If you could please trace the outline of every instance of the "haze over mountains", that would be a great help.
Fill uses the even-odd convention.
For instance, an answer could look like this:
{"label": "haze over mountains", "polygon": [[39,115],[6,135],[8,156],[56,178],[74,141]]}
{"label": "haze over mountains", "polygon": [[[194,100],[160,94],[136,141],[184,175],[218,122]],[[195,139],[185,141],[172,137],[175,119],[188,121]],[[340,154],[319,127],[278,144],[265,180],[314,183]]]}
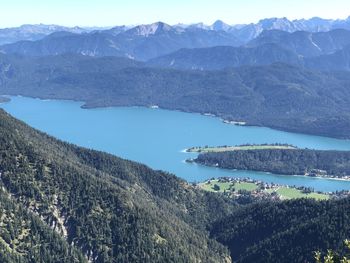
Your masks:
{"label": "haze over mountains", "polygon": [[292,33],[298,31],[319,32],[323,32],[332,30],[337,29],[350,29],[350,19],[348,18],[344,20],[336,20],[324,19],[316,17],[309,19],[305,19],[295,20],[291,21],[284,17],[285,18],[275,18],[261,19],[258,23],[254,24],[254,23],[243,25],[235,25],[231,26],[219,20],[214,23],[210,28],[214,30],[223,30],[232,33],[242,41],[247,42],[255,38],[260,35],[263,31],[268,30],[280,30]]}
{"label": "haze over mountains", "polygon": [[[117,33],[115,29],[103,31],[96,31],[89,34],[76,34],[69,32],[56,32],[40,40],[34,42],[28,41],[22,41],[12,44],[5,45],[0,48],[1,51],[7,53],[16,53],[35,56],[52,55],[67,53],[75,53],[93,56],[122,56],[140,60],[146,60],[175,51],[181,48],[194,48],[223,45],[234,46],[242,44],[237,38],[230,34],[222,31],[213,31],[196,28],[192,28],[184,29],[170,26],[162,22],[158,22],[150,25],[141,25],[122,32]],[[119,27],[117,32],[121,29]]]}
{"label": "haze over mountains", "polygon": [[255,39],[243,46],[239,47],[220,46],[216,47],[196,49],[182,49],[170,54],[153,59],[149,61],[149,65],[172,68],[185,69],[213,70],[243,66],[252,65],[266,65],[277,62],[282,62],[302,66],[313,69],[330,70],[349,70],[349,65],[347,53],[350,47],[350,31],[341,29],[325,32],[314,33],[302,31],[291,33],[279,30],[264,31]]}
{"label": "haze over mountains", "polygon": [[26,24],[28,25],[23,25],[19,27],[12,28],[8,28],[0,29],[0,45],[12,43],[23,40],[30,40],[32,41],[41,39],[50,34],[56,32],[63,31],[81,34],[82,33],[86,33],[95,30],[94,28],[68,27],[61,26],[57,25],[43,25],[45,24],[34,25]]}
{"label": "haze over mountains", "polygon": [[[269,33],[264,34],[262,38],[260,34],[268,30],[278,30],[290,33],[298,31],[313,32],[325,32],[337,29],[350,29],[350,19],[340,20],[330,20],[318,18],[295,20],[291,21],[286,18],[272,18],[260,20],[257,24],[239,25],[229,25],[219,20],[209,27],[203,24],[181,25],[170,26],[160,21],[149,25],[140,25],[135,27],[119,26],[104,30],[100,29],[74,27],[73,28],[51,25],[25,25],[18,28],[0,29],[0,45],[24,41],[13,45],[7,45],[0,48],[1,52],[12,53],[18,53],[30,55],[52,55],[71,52],[94,56],[123,56],[141,60],[146,60],[170,53],[182,48],[199,48],[219,46],[240,46],[248,43],[252,45],[252,40],[260,36],[258,40],[260,44],[267,41],[266,38],[270,38]],[[303,36],[293,35],[290,38],[298,38]],[[64,34],[56,32],[68,32]],[[317,54],[316,50],[311,54]],[[285,34],[279,37],[284,38]],[[270,33],[277,37],[275,33]]]}
{"label": "haze over mountains", "polygon": [[[289,20],[286,18],[269,18],[260,20],[256,23],[232,25],[227,24],[220,20],[215,21],[212,25],[206,25],[201,23],[186,25],[188,24],[181,24],[175,25],[172,27],[183,28],[197,28],[209,30],[229,32],[237,37],[241,42],[247,42],[255,38],[265,30],[272,30],[274,29],[289,32],[301,31],[318,32],[323,32],[335,29],[350,29],[350,18],[333,20],[331,19],[324,19],[317,17],[309,19]],[[0,29],[0,45],[16,42],[22,40],[37,40],[57,31],[66,31],[76,33],[86,33],[92,31],[98,31],[105,30],[101,28],[72,27],[72,28],[55,25],[48,25],[41,24],[37,25],[23,25],[19,27]],[[131,26],[115,26],[112,30],[118,29],[119,33],[131,28]]]}

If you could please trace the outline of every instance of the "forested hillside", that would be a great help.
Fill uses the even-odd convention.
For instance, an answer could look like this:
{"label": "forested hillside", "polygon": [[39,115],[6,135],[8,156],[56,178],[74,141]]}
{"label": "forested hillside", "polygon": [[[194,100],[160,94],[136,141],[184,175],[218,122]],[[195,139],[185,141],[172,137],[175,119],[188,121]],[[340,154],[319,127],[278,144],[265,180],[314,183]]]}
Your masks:
{"label": "forested hillside", "polygon": [[350,44],[350,31],[342,29],[337,29],[326,32],[316,32],[298,31],[291,33],[285,31],[277,30],[271,30],[263,31],[259,36],[248,43],[251,47],[269,43],[269,44],[273,43],[304,57],[312,57],[321,55],[330,54],[338,50],[342,49]]}
{"label": "forested hillside", "polygon": [[[0,166],[2,191],[1,222],[7,230],[0,232],[2,250],[9,262],[17,262],[16,258],[23,258],[23,262],[31,262],[31,256],[34,252],[38,262],[58,262],[58,257],[66,257],[69,263],[71,257],[79,258],[83,255],[92,262],[180,262],[226,262],[230,260],[226,249],[218,243],[209,239],[205,228],[214,220],[225,214],[229,214],[234,208],[232,201],[217,195],[198,190],[172,175],[152,170],[143,165],[117,158],[108,154],[80,148],[61,142],[34,130],[0,110]],[[49,225],[60,237],[48,229]],[[35,248],[42,245],[38,253]],[[47,248],[45,243],[51,243]],[[50,252],[50,257],[45,256]]]}
{"label": "forested hillside", "polygon": [[297,65],[302,64],[303,60],[295,53],[284,48],[282,48],[275,44],[265,44],[255,47],[242,47],[220,46],[207,48],[187,49],[182,49],[170,54],[153,59],[147,62],[148,65],[152,66],[168,68],[194,70],[220,70],[224,69],[250,65],[250,66],[259,65],[268,65],[277,62],[283,62]]}
{"label": "forested hillside", "polygon": [[211,231],[211,236],[229,247],[233,261],[241,263],[260,262],[314,262],[314,252],[319,251],[326,252],[328,248],[340,252],[344,252],[343,240],[350,238],[350,199],[344,199],[336,201],[319,202],[311,200],[301,199],[292,201],[278,202],[264,202],[247,206],[237,210],[231,215],[215,223]]}
{"label": "forested hillside", "polygon": [[2,263],[11,263],[15,262],[24,263],[35,262],[60,263],[83,262],[88,262],[77,249],[70,246],[67,241],[56,233],[41,221],[40,217],[35,215],[27,210],[23,205],[17,203],[2,189],[0,189],[0,224],[1,228],[0,235],[0,258]]}

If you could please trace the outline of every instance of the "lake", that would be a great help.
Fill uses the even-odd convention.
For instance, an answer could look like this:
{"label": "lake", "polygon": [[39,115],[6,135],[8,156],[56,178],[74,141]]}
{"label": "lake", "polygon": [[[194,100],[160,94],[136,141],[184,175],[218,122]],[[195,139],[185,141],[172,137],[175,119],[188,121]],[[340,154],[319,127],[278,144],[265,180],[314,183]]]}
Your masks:
{"label": "lake", "polygon": [[350,150],[350,140],[340,140],[331,138],[284,132],[262,127],[251,127],[237,126],[223,123],[219,118],[205,116],[198,114],[139,107],[125,107],[86,109],[81,108],[82,103],[70,101],[50,100],[44,100],[22,97],[11,97],[11,102],[0,104],[10,114],[34,127],[58,138],[78,145],[111,153],[124,158],[144,163],[153,168],[168,171],[191,182],[199,182],[210,178],[227,176],[236,177],[249,177],[253,179],[287,185],[293,185],[311,187],[321,191],[350,190],[350,182],[297,176],[286,176],[247,171],[232,171],[186,163],[184,159],[193,158],[195,154],[184,153],[183,149],[195,146],[237,145],[249,143],[287,143],[303,148],[346,150]]}

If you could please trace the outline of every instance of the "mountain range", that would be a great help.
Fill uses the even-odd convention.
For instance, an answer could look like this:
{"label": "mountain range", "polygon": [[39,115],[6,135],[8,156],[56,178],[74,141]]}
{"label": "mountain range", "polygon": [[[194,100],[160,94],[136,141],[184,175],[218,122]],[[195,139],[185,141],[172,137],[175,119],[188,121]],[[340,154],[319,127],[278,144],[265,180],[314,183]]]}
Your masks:
{"label": "mountain range", "polygon": [[215,70],[242,66],[255,65],[267,65],[277,62],[281,62],[300,66],[305,68],[329,71],[349,70],[350,31],[341,29],[325,32],[313,33],[302,31],[293,33],[277,30],[265,31],[259,36],[244,46],[238,47],[220,46],[208,48],[190,49],[182,49],[172,53],[151,60],[147,63],[152,66],[181,69]]}
{"label": "mountain range", "polygon": [[218,31],[223,31],[228,32],[234,35],[240,40],[245,43],[259,36],[263,31],[268,30],[279,30],[291,33],[298,31],[317,32],[323,32],[330,31],[336,29],[350,29],[350,17],[344,20],[340,19],[335,20],[329,19],[323,19],[318,17],[314,17],[309,19],[290,20],[284,17],[285,18],[271,18],[263,19],[255,23],[235,25],[231,25],[227,24],[220,20],[218,20],[211,25],[205,25],[201,23],[189,25],[181,25],[186,28],[186,26]]}
{"label": "mountain range", "polygon": [[6,28],[0,29],[0,45],[12,43],[24,40],[29,40],[33,41],[41,39],[50,34],[61,31],[76,33],[78,34],[85,33],[99,29],[97,28],[93,28],[71,27],[67,27],[56,25],[43,25],[45,24],[32,25],[26,24],[28,25],[23,25],[19,27],[10,28]]}
{"label": "mountain range", "polygon": [[223,31],[228,32],[234,35],[243,42],[245,43],[259,36],[263,31],[268,30],[279,30],[291,33],[298,31],[317,32],[325,32],[330,31],[336,29],[350,29],[350,17],[345,19],[326,19],[315,17],[308,19],[302,19],[290,20],[285,17],[279,18],[273,17],[275,18],[267,18],[259,20],[257,23],[231,25],[226,23],[221,20],[217,20],[211,25],[207,25],[203,23],[189,24],[182,24],[174,25],[179,27],[186,28],[190,27],[193,28],[199,28],[208,30]]}
{"label": "mountain range", "polygon": [[[297,31],[316,32],[324,32],[336,29],[350,29],[350,18],[334,20],[315,17],[310,19],[290,20],[286,18],[274,18],[262,19],[256,23],[236,25],[229,25],[220,20],[218,20],[211,25],[205,25],[202,23],[187,25],[181,24],[170,26],[161,22],[147,25],[129,26],[119,26],[108,28],[98,28],[66,27],[55,25],[23,25],[19,27],[0,29],[0,45],[8,44],[26,40],[33,41],[42,39],[50,34],[62,31],[78,34],[100,33],[108,35],[116,36],[126,31],[131,30],[126,36],[132,37],[136,34],[147,36],[153,35],[156,31],[159,33],[163,30],[177,34],[182,34],[186,31],[192,32],[197,30],[197,36],[205,31],[210,31],[221,32],[221,34],[228,33],[225,37],[235,41],[233,42],[221,42],[221,45],[227,44],[232,45],[244,44],[258,37],[263,31],[272,30],[278,30],[292,33]],[[187,43],[187,45],[182,45],[181,48],[207,47],[212,45],[213,43],[193,44],[191,45]],[[178,47],[181,39],[168,36],[171,40],[175,41]],[[118,47],[113,40],[107,39],[112,43],[109,45]],[[128,55],[133,56],[133,52],[129,50],[124,53],[131,53]],[[86,53],[94,54],[90,49],[88,53],[85,49]],[[213,32],[207,33],[214,36]],[[149,35],[147,32],[154,32]],[[189,36],[186,41],[190,41]],[[138,58],[137,54],[133,57]],[[216,45],[220,45],[218,42]]]}
{"label": "mountain range", "polygon": [[[221,69],[227,67],[235,67],[245,65],[264,65],[276,62],[283,62],[313,68],[325,70],[348,70],[348,61],[341,54],[346,54],[350,41],[350,31],[343,29],[337,29],[325,32],[315,32],[299,31],[291,33],[279,30],[265,30],[254,39],[243,45],[238,39],[231,34],[224,31],[209,30],[191,26],[185,28],[175,27],[160,22],[152,24],[134,27],[130,29],[124,26],[112,28],[107,30],[97,30],[87,33],[74,33],[67,31],[55,32],[37,41],[21,41],[0,46],[0,52],[8,54],[19,54],[33,56],[43,56],[73,53],[91,56],[111,56],[124,57],[142,61],[149,61],[149,65],[174,68],[193,69]],[[334,58],[340,59],[342,63],[334,63]]]}
{"label": "mountain range", "polygon": [[221,31],[214,31],[195,28],[190,28],[184,29],[170,26],[161,22],[152,24],[138,26],[125,31],[124,28],[117,28],[101,31],[94,31],[90,33],[80,34],[68,32],[56,32],[40,40],[34,41],[21,41],[11,44],[4,45],[0,47],[0,52],[7,53],[15,53],[34,56],[54,55],[68,53],[75,53],[92,56],[119,56],[132,58],[138,60],[146,60],[173,52],[181,48],[195,48],[227,45],[230,46],[237,46],[241,44],[239,40],[231,34]]}

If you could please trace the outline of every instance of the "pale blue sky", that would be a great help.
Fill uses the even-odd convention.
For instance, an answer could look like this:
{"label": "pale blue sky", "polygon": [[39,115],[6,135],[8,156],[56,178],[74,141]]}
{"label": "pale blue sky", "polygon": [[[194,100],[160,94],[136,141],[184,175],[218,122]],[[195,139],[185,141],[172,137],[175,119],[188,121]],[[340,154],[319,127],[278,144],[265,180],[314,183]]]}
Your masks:
{"label": "pale blue sky", "polygon": [[350,0],[175,0],[55,0],[0,0],[0,27],[16,26],[27,23],[36,23],[88,26],[109,26],[127,24],[151,23],[157,21],[162,21],[170,24],[203,22],[210,24],[219,18],[231,24],[257,22],[259,19],[268,17],[309,18],[315,16],[327,18],[344,18],[350,16]]}

